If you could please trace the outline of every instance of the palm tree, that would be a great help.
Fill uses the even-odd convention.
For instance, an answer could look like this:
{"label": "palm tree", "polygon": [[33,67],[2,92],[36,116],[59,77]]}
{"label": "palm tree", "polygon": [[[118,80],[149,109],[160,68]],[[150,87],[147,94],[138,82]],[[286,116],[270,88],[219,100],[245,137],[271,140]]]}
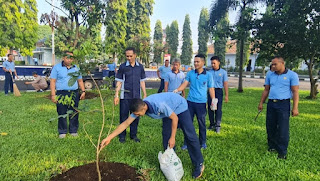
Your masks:
{"label": "palm tree", "polygon": [[249,36],[249,32],[251,28],[251,21],[254,10],[252,7],[258,3],[261,2],[266,2],[266,0],[217,0],[212,6],[210,13],[210,20],[209,25],[211,28],[215,28],[218,22],[225,17],[229,9],[230,8],[234,9],[232,10],[240,9],[240,16],[238,22],[236,23],[235,30],[236,30],[233,34],[236,40],[237,39],[239,43],[240,41],[240,54],[239,69],[239,73],[238,92],[243,92],[242,79],[243,66],[244,48],[245,41],[247,40]]}

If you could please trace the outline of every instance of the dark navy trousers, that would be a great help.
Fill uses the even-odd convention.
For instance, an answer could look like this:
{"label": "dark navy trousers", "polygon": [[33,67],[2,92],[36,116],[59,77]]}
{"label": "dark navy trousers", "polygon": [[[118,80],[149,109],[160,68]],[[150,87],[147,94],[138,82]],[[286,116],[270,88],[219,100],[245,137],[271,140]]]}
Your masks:
{"label": "dark navy trousers", "polygon": [[[196,133],[195,130],[189,111],[187,110],[177,115],[178,117],[178,121],[184,134],[184,136],[185,142],[188,148],[188,152],[193,164],[197,166],[204,162],[203,161],[203,157],[200,148],[200,144]],[[170,139],[171,135],[172,125],[171,126],[172,120],[169,118],[163,118],[162,132],[163,142],[163,146],[164,150],[167,148],[169,139]]]}
{"label": "dark navy trousers", "polygon": [[[9,89],[9,87],[12,94],[13,92],[13,82],[10,72],[5,72],[5,81],[4,88],[5,94],[8,94]],[[15,76],[14,72],[12,72],[13,78],[15,78]]]}
{"label": "dark navy trousers", "polygon": [[[130,112],[129,108],[131,103],[132,99],[120,99],[120,124],[125,121],[128,117]],[[139,118],[138,116],[130,125],[130,138],[133,138],[137,137],[137,132],[139,120]],[[119,138],[125,138],[126,136],[126,130],[123,131],[123,132],[119,134]]]}
{"label": "dark navy trousers", "polygon": [[160,86],[158,90],[158,93],[161,93],[164,89],[164,79],[161,78],[161,82]]}
{"label": "dark navy trousers", "polygon": [[222,112],[223,94],[223,90],[220,88],[215,88],[215,96],[218,100],[217,106],[217,110],[213,111],[210,108],[210,106],[212,102],[212,100],[209,93],[208,94],[208,104],[207,109],[208,107],[208,113],[210,122],[210,126],[219,127],[221,126]]}
{"label": "dark navy trousers", "polygon": [[[205,144],[206,142],[206,123],[205,125],[206,119],[206,103],[197,103],[189,101],[187,101],[188,103],[188,107],[190,114],[192,122],[193,122],[194,116],[196,115],[199,127],[199,139],[200,145]],[[186,144],[186,139],[185,141],[185,146]]]}
{"label": "dark navy trousers", "polygon": [[[78,117],[79,115],[77,111],[73,108],[77,108],[79,103],[79,94],[78,90],[69,91],[65,90],[58,90],[56,94],[56,96],[72,96],[72,100],[74,101],[74,106],[61,104],[62,103],[57,103],[57,111],[59,116],[62,116],[58,118],[58,130],[59,134],[67,134],[68,132],[67,117],[69,117],[69,133],[77,133],[79,125]],[[69,110],[70,110],[74,111],[68,116],[61,117],[64,115],[66,115]]]}
{"label": "dark navy trousers", "polygon": [[277,101],[279,102],[274,102],[271,100],[268,101],[267,108],[266,124],[268,145],[269,147],[277,150],[279,154],[286,155],[287,153],[287,149],[289,141],[289,128],[290,106],[290,100],[288,99],[289,100]]}
{"label": "dark navy trousers", "polygon": [[[115,71],[109,71],[108,76],[109,78],[113,76],[114,78],[115,76]],[[115,87],[115,80],[113,80],[112,85],[114,89]]]}

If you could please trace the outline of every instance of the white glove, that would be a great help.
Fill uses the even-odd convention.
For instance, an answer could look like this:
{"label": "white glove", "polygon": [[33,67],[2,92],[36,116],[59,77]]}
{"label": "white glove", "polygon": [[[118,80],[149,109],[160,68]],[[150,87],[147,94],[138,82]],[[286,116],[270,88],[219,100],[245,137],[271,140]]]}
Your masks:
{"label": "white glove", "polygon": [[216,98],[212,99],[212,104],[211,102],[210,108],[212,111],[217,110],[217,106],[218,100],[219,99]]}
{"label": "white glove", "polygon": [[172,91],[174,92],[172,93],[178,93],[179,92],[178,89],[176,89]]}

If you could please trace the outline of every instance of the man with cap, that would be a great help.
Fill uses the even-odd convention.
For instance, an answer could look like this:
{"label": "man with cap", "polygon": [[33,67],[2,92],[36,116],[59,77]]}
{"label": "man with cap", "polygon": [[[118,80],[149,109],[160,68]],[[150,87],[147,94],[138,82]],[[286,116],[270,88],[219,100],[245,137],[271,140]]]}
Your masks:
{"label": "man with cap", "polygon": [[34,88],[36,91],[37,92],[44,92],[42,91],[48,87],[47,81],[42,77],[37,74],[38,73],[34,71],[33,73],[32,71],[32,74],[35,78],[35,80],[30,82],[25,82],[26,86],[27,85],[31,84]]}
{"label": "man with cap", "polygon": [[[52,102],[56,103],[57,107],[57,112],[59,116],[58,123],[58,128],[59,138],[65,138],[68,132],[67,117],[69,117],[69,131],[70,135],[75,137],[79,135],[77,133],[79,125],[78,117],[79,115],[76,109],[78,106],[79,100],[79,96],[82,101],[85,97],[85,89],[82,77],[80,74],[77,78],[77,80],[72,86],[68,86],[69,80],[73,77],[68,74],[75,73],[79,72],[79,68],[75,65],[72,65],[73,60],[74,60],[72,52],[66,52],[62,62],[55,65],[51,71],[50,80],[51,98]],[[72,101],[68,105],[58,101],[67,96],[71,97]],[[69,110],[74,112],[65,118],[65,116]],[[79,95],[79,86],[81,91]]]}
{"label": "man with cap", "polygon": [[272,59],[272,67],[274,72],[270,72],[266,77],[265,82],[265,88],[262,94],[260,102],[258,106],[258,110],[262,111],[264,102],[269,95],[269,99],[267,104],[266,127],[267,131],[268,149],[269,152],[278,152],[278,159],[287,159],[287,151],[289,140],[289,129],[290,107],[290,102],[291,96],[293,99],[293,107],[291,111],[291,116],[296,116],[300,113],[298,112],[299,92],[299,80],[298,75],[294,72],[286,68],[284,60],[281,56],[277,56]]}
{"label": "man with cap", "polygon": [[215,129],[216,133],[220,133],[222,114],[223,90],[221,89],[224,89],[225,95],[225,102],[227,103],[229,99],[228,96],[229,92],[228,91],[228,79],[227,72],[223,69],[220,66],[220,59],[218,56],[214,56],[209,60],[211,60],[212,70],[208,71],[212,74],[214,84],[215,96],[218,100],[217,106],[217,110],[212,110],[211,111],[210,106],[212,103],[212,99],[211,99],[208,94],[208,112],[210,123],[210,125],[208,129],[211,130]]}
{"label": "man with cap", "polygon": [[[206,140],[206,112],[207,94],[208,88],[211,99],[215,99],[215,92],[214,88],[213,79],[211,73],[204,69],[205,59],[205,55],[197,54],[194,59],[194,64],[195,70],[189,71],[184,82],[180,87],[173,91],[176,93],[185,89],[190,82],[190,88],[188,98],[187,96],[188,107],[192,120],[193,120],[195,114],[198,120],[199,128],[199,141],[202,149],[207,149]],[[181,147],[183,150],[187,149],[187,145],[185,144]]]}
{"label": "man with cap", "polygon": [[164,88],[164,80],[165,78],[167,73],[171,71],[170,63],[168,59],[165,60],[165,65],[161,66],[157,71],[157,74],[160,79],[161,79],[161,83],[159,89],[158,88],[158,93],[162,92]]}
{"label": "man with cap", "polygon": [[157,119],[167,119],[163,123],[162,134],[163,148],[166,149],[168,145],[172,149],[175,145],[175,138],[177,129],[178,121],[183,131],[184,136],[189,149],[188,150],[190,157],[195,169],[192,175],[195,178],[200,178],[204,170],[203,157],[199,145],[199,141],[196,134],[188,108],[188,104],[186,100],[178,94],[172,93],[157,93],[149,96],[143,100],[139,99],[133,99],[130,105],[130,111],[133,113],[123,122],[106,138],[101,142],[101,149],[108,145],[112,139],[118,135],[130,125],[137,117],[145,115],[145,114],[152,118]]}

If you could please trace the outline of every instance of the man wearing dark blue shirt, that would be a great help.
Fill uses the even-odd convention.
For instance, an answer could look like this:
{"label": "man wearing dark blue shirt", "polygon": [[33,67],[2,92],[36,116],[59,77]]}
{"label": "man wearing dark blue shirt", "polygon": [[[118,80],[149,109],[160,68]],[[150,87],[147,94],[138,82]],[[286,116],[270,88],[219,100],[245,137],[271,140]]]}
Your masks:
{"label": "man wearing dark blue shirt", "polygon": [[269,95],[269,100],[267,104],[266,129],[267,128],[268,151],[272,152],[277,151],[278,153],[278,159],[286,159],[287,151],[289,140],[289,128],[290,106],[290,102],[291,96],[293,99],[293,107],[291,112],[292,116],[296,116],[300,113],[298,111],[299,91],[299,80],[298,75],[294,72],[290,70],[286,69],[284,60],[281,56],[276,56],[272,61],[272,67],[274,72],[270,72],[266,77],[265,84],[265,88],[262,94],[258,109],[260,112],[263,108],[263,103]]}
{"label": "man wearing dark blue shirt", "polygon": [[[141,86],[145,99],[146,95],[145,82],[146,77],[144,69],[142,64],[138,63],[136,60],[136,56],[135,49],[129,46],[125,51],[127,61],[121,64],[116,75],[115,81],[117,81],[116,86],[116,91],[114,100],[114,104],[117,105],[119,102],[119,92],[121,89],[120,98],[120,124],[125,121],[128,117],[129,113],[129,106],[131,103],[132,99],[137,98],[141,98],[141,93],[140,88]],[[130,138],[136,142],[140,142],[140,140],[137,136],[137,132],[139,119],[138,117],[130,126]],[[124,130],[119,136],[119,140],[121,143],[125,142],[126,130]]]}
{"label": "man wearing dark blue shirt", "polygon": [[157,119],[162,119],[163,121],[162,136],[163,134],[163,146],[165,150],[168,146],[172,149],[175,145],[175,138],[177,129],[178,121],[183,131],[186,142],[188,146],[188,151],[193,164],[195,168],[193,174],[192,174],[194,178],[200,178],[204,170],[203,157],[201,153],[199,141],[196,134],[195,129],[192,122],[190,114],[188,110],[188,104],[186,100],[178,94],[172,93],[161,93],[159,94],[154,94],[149,96],[142,101],[141,99],[135,99],[131,102],[130,109],[132,113],[128,119],[127,119],[121,124],[106,138],[101,142],[101,149],[108,145],[112,139],[118,135],[130,125],[132,124],[137,117],[145,115],[145,114],[152,118]]}

